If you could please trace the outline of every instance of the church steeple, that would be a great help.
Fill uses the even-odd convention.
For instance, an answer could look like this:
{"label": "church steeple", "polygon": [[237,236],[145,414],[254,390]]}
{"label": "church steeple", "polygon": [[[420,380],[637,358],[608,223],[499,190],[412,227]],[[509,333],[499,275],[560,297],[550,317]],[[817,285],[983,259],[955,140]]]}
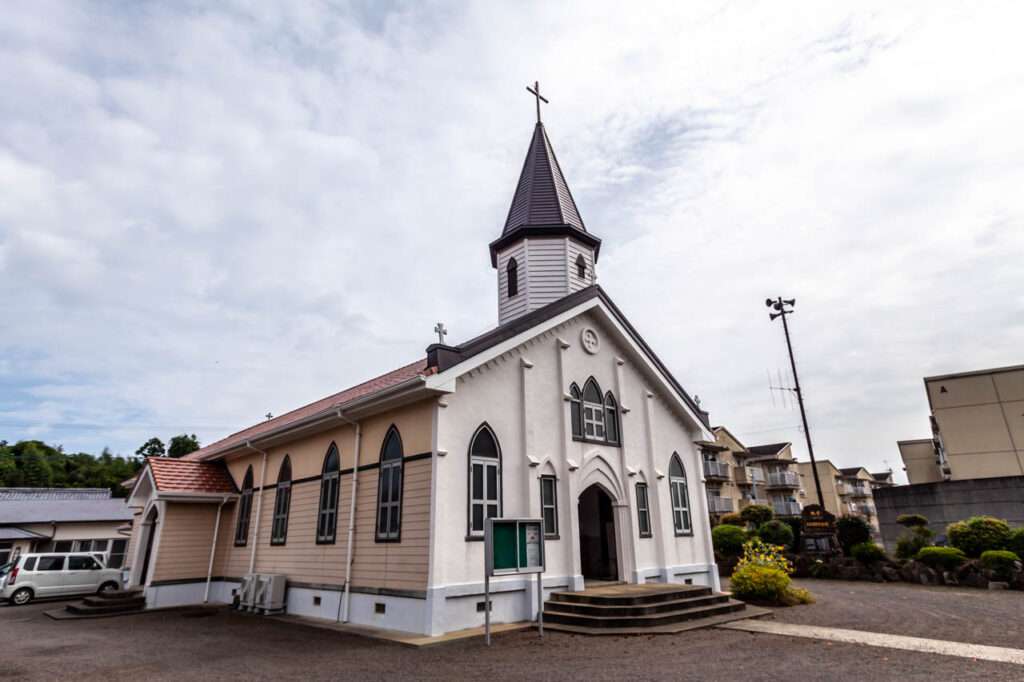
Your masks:
{"label": "church steeple", "polygon": [[499,297],[499,323],[503,323],[529,312],[594,283],[594,268],[602,241],[587,232],[542,123],[538,120],[501,236],[490,244],[491,263],[498,271]]}

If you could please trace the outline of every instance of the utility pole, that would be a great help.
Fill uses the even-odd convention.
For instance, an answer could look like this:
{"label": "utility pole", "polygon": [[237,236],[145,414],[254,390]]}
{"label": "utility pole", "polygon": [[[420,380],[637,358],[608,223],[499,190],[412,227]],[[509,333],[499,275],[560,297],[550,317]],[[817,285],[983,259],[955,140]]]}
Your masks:
{"label": "utility pole", "polygon": [[778,317],[782,317],[786,341],[792,368],[795,386],[794,391],[797,397],[805,436],[814,478],[819,505],[824,510],[825,508],[821,486],[815,460],[802,393],[799,382],[786,316],[793,313],[792,309],[795,305],[795,299],[783,300],[780,295],[776,300],[768,298],[765,305],[778,311],[770,314],[770,320],[774,321]]}

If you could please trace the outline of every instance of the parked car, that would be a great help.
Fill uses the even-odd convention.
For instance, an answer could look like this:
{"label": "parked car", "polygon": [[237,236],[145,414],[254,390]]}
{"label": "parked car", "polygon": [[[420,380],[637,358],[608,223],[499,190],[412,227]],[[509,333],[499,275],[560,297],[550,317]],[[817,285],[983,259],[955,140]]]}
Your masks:
{"label": "parked car", "polygon": [[96,593],[121,588],[121,570],[106,568],[102,562],[89,553],[48,553],[44,554],[22,554],[12,562],[0,567],[0,597],[15,605],[23,605],[35,598]]}

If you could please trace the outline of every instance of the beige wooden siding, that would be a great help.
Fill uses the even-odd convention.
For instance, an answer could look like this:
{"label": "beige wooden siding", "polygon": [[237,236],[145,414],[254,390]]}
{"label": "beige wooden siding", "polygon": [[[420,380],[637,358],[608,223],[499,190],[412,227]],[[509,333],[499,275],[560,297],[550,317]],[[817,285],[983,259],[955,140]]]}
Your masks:
{"label": "beige wooden siding", "polygon": [[158,551],[152,575],[152,580],[174,580],[206,577],[217,508],[216,504],[180,503],[168,502],[164,514],[160,520],[161,526]]}
{"label": "beige wooden siding", "polygon": [[134,515],[131,532],[129,536],[129,541],[126,548],[123,568],[132,568],[134,553],[137,544],[139,535],[141,528],[141,511],[133,509]]}

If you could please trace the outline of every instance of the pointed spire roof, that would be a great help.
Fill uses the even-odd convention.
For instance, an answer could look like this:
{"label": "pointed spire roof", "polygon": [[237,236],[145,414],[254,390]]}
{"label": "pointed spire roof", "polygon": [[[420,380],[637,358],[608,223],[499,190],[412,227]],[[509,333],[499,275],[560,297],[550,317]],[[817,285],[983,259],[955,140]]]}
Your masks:
{"label": "pointed spire roof", "polygon": [[521,226],[537,226],[570,225],[585,232],[585,228],[542,123],[537,123],[504,228],[503,235]]}
{"label": "pointed spire roof", "polygon": [[537,122],[501,237],[490,245],[492,265],[496,266],[497,251],[522,237],[567,235],[595,248],[595,258],[601,241],[587,232],[542,123]]}

